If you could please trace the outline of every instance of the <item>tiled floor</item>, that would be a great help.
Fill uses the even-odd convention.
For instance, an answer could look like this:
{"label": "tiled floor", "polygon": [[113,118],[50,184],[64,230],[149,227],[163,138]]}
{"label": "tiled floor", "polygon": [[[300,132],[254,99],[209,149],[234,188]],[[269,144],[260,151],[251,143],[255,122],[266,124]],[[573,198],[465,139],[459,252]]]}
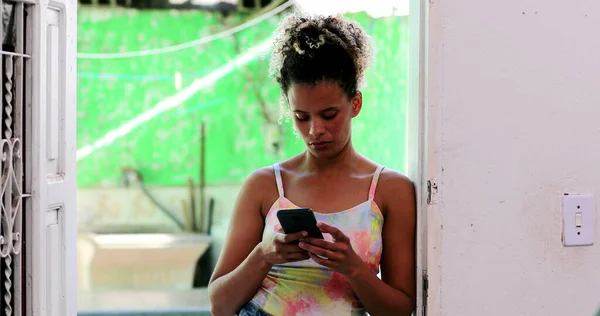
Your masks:
{"label": "tiled floor", "polygon": [[156,291],[134,292],[114,292],[78,293],[78,316],[85,316],[175,316],[210,315],[208,294],[206,288],[186,291]]}

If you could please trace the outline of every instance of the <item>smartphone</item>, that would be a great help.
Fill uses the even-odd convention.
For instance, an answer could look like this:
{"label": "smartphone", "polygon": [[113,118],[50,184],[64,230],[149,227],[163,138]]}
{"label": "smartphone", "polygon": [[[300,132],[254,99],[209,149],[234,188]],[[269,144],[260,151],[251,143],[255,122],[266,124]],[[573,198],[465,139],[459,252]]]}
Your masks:
{"label": "smartphone", "polygon": [[308,237],[324,239],[320,230],[317,226],[317,221],[311,208],[298,208],[296,209],[282,209],[277,212],[277,216],[281,226],[285,233],[286,234],[290,234],[302,231],[306,231],[308,233]]}

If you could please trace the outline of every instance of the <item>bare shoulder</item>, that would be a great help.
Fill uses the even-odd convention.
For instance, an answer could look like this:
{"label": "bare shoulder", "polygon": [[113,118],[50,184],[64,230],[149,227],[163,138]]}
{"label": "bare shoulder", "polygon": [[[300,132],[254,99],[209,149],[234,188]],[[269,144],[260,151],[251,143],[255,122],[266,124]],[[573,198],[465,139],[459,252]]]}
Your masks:
{"label": "bare shoulder", "polygon": [[399,172],[392,169],[384,168],[382,172],[378,181],[378,185],[377,190],[381,193],[390,193],[388,194],[384,194],[385,197],[391,195],[397,197],[398,193],[414,194],[414,184],[412,180],[405,175]]}
{"label": "bare shoulder", "polygon": [[261,205],[261,213],[264,213],[265,207],[268,207],[267,204],[272,203],[278,196],[275,176],[272,165],[267,167],[259,168],[250,173],[246,179],[241,189],[240,196],[243,199],[247,201],[252,200],[256,203]]}
{"label": "bare shoulder", "polygon": [[[405,175],[392,169],[384,168],[378,181],[377,189],[377,193],[380,197],[385,210],[395,212],[405,212],[414,213],[415,205],[415,189],[413,181]],[[404,214],[409,216],[412,214]]]}
{"label": "bare shoulder", "polygon": [[260,187],[270,184],[276,188],[275,183],[275,177],[272,165],[266,167],[260,168],[255,170],[248,175],[245,182],[248,184],[257,185]]}
{"label": "bare shoulder", "polygon": [[302,164],[303,156],[303,154],[299,154],[297,155],[282,161],[279,164],[282,170],[292,171],[296,171],[299,169],[299,165]]}

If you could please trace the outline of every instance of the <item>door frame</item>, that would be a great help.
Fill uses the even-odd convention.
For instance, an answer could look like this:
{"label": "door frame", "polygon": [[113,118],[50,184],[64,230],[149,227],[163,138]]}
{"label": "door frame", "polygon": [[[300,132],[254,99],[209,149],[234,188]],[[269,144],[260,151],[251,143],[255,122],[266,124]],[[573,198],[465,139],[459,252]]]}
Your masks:
{"label": "door frame", "polygon": [[27,65],[26,81],[28,79],[27,108],[25,122],[26,137],[25,144],[26,192],[31,195],[25,207],[26,245],[26,315],[63,316],[73,316],[77,315],[76,210],[76,110],[77,93],[76,86],[77,0],[25,0],[32,5],[27,18],[27,43],[32,56]]}
{"label": "door frame", "polygon": [[431,150],[429,144],[430,117],[428,112],[427,99],[428,75],[429,19],[429,0],[410,0],[409,7],[409,92],[407,128],[408,159],[408,175],[414,182],[416,193],[416,243],[415,247],[416,253],[416,303],[415,316],[426,316],[429,304],[429,283],[430,275],[428,267],[428,232],[427,228],[431,196],[429,172]]}

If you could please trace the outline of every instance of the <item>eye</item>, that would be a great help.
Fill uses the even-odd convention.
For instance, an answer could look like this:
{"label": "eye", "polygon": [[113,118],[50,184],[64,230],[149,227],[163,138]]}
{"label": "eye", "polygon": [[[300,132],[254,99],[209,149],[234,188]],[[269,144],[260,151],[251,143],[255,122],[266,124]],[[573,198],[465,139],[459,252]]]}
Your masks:
{"label": "eye", "polygon": [[338,112],[334,110],[329,110],[331,111],[327,111],[322,115],[324,119],[329,120],[335,118]]}
{"label": "eye", "polygon": [[295,113],[295,116],[296,120],[301,121],[307,121],[309,119],[308,115],[301,113],[297,113],[299,112]]}

